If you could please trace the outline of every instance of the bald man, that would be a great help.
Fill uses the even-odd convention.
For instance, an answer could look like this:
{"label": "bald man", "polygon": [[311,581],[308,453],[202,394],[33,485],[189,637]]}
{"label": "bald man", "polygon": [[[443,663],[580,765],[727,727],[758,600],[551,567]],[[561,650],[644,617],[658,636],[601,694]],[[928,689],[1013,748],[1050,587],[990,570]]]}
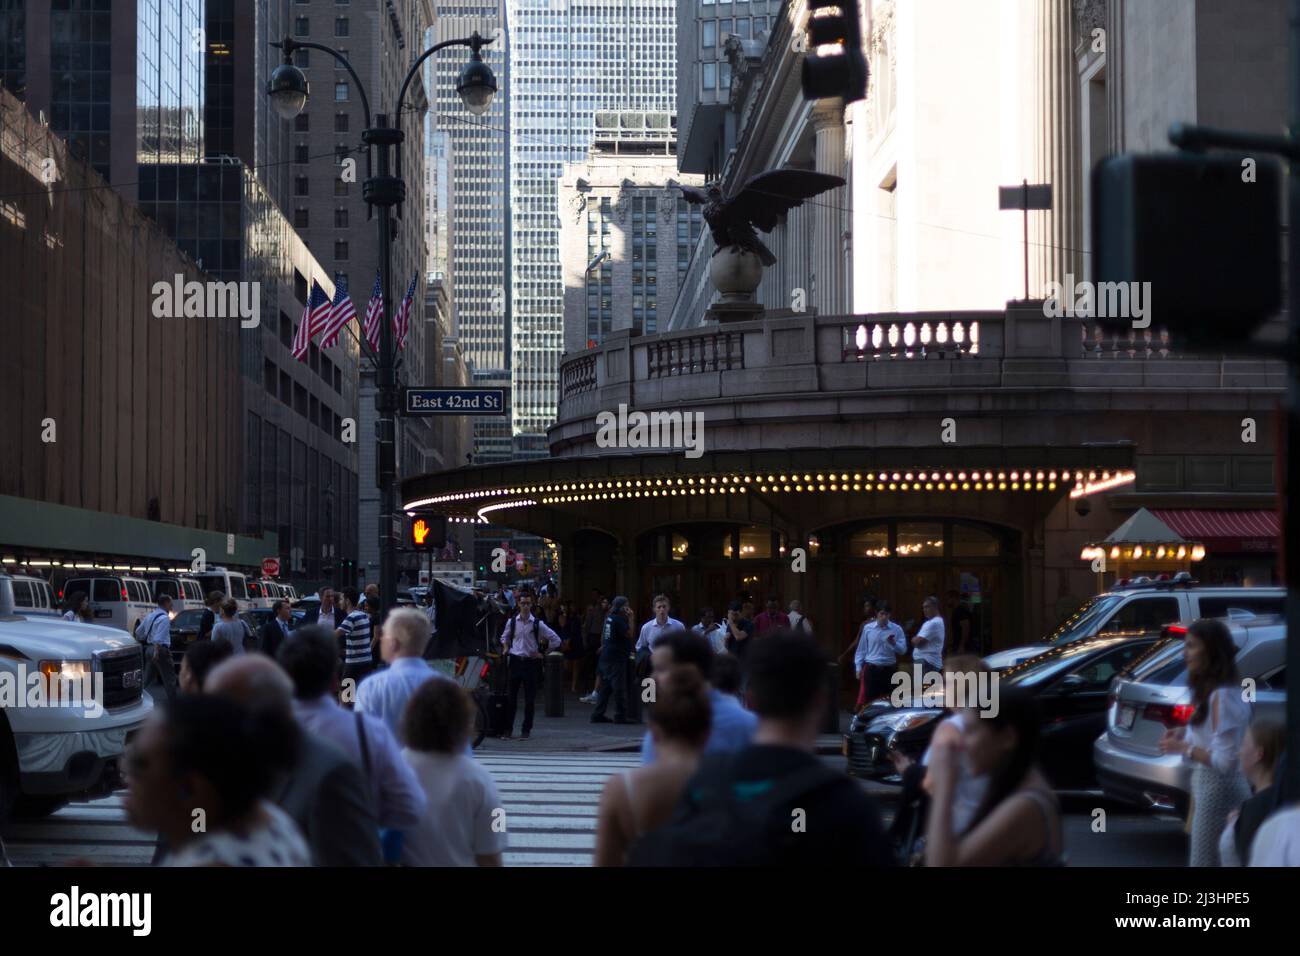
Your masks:
{"label": "bald man", "polygon": [[[299,731],[296,763],[277,778],[270,793],[270,799],[295,820],[305,837],[316,866],[377,866],[383,863],[375,812],[360,768],[337,748],[295,724]],[[293,720],[293,683],[283,669],[269,658],[255,652],[229,659],[210,671],[203,692],[226,697],[247,707],[270,710]]]}
{"label": "bald man", "polygon": [[364,678],[357,689],[355,710],[380,718],[401,742],[401,718],[407,703],[418,687],[429,679],[450,679],[447,675],[433,668],[423,657],[431,636],[431,622],[424,613],[413,607],[402,607],[390,611],[384,621],[380,647],[381,656],[389,666]]}

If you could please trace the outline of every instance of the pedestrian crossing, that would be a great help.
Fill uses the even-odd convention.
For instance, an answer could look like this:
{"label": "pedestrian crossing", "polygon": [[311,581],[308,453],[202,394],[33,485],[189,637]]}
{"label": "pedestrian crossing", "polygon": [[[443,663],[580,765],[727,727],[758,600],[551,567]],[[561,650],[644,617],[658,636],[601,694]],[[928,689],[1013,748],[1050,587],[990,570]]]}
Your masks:
{"label": "pedestrian crossing", "polygon": [[[480,753],[475,756],[494,775],[505,811],[509,843],[504,862],[508,866],[589,866],[594,851],[597,807],[605,781],[611,774],[639,766],[639,754],[588,752],[556,753],[537,752],[503,753]],[[15,866],[58,865],[83,861],[104,866],[147,866],[154,858],[154,837],[127,825],[121,791],[100,799],[74,802],[46,818],[13,821],[3,835],[9,861]]]}

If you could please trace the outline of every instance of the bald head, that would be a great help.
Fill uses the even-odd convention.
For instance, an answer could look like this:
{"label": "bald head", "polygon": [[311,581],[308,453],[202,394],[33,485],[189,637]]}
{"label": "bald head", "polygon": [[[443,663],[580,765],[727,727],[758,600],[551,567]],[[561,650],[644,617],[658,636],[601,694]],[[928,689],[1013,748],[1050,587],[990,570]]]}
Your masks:
{"label": "bald head", "polygon": [[229,658],[211,671],[204,684],[204,692],[225,697],[245,706],[262,708],[290,713],[294,689],[292,681],[284,670],[269,657],[256,653],[247,653]]}
{"label": "bald head", "polygon": [[421,657],[431,637],[430,620],[424,613],[414,608],[406,607],[392,610],[384,619],[382,638],[383,645],[382,652],[385,659],[390,660],[402,657]]}

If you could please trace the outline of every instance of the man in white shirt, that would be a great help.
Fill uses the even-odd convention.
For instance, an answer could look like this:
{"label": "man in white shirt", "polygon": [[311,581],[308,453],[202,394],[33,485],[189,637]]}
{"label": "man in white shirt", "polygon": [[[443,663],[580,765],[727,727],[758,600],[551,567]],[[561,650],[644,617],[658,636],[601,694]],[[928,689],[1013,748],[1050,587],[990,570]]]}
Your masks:
{"label": "man in white shirt", "polygon": [[788,615],[790,623],[790,629],[798,633],[812,634],[812,628],[810,619],[802,613],[802,608],[800,600],[792,600],[789,604],[789,611]]}
{"label": "man in white shirt", "polygon": [[473,705],[465,691],[451,681],[427,681],[414,692],[403,719],[403,738],[409,743],[401,755],[416,774],[428,802],[419,824],[404,833],[402,862],[409,866],[500,866],[507,843],[506,823],[498,790],[489,770],[466,754],[473,718]]}
{"label": "man in white shirt", "polygon": [[669,616],[670,602],[666,595],[659,594],[653,600],[654,617],[645,623],[641,628],[635,651],[638,662],[649,655],[658,641],[664,634],[677,630],[685,630],[684,624]]}
{"label": "man in white shirt", "polygon": [[714,612],[711,607],[706,607],[701,610],[701,621],[690,630],[708,640],[714,653],[721,653],[725,652],[726,629],[721,626],[715,619]]}
{"label": "man in white shirt", "polygon": [[400,741],[401,717],[408,701],[417,688],[429,679],[450,679],[443,673],[433,668],[422,657],[430,638],[428,620],[421,611],[408,607],[391,610],[383,623],[380,652],[389,666],[364,678],[358,686],[354,709],[380,718]]}
{"label": "man in white shirt", "polygon": [[876,617],[865,624],[860,635],[854,657],[855,673],[859,680],[866,674],[860,705],[888,694],[890,689],[890,679],[895,669],[898,657],[906,653],[907,649],[906,637],[901,627],[890,619],[890,607],[886,601],[881,600],[875,604]]}
{"label": "man in white shirt", "polygon": [[417,825],[425,809],[426,799],[415,775],[402,757],[399,745],[387,726],[376,716],[343,709],[335,698],[338,681],[338,658],[334,638],[328,631],[316,625],[296,629],[278,652],[278,660],[294,682],[294,717],[303,728],[329,741],[360,767],[366,780],[379,827],[399,830]]}
{"label": "man in white shirt", "polygon": [[519,612],[505,624],[500,640],[507,656],[509,679],[508,687],[507,726],[501,738],[508,739],[512,737],[520,687],[524,689],[524,715],[520,738],[529,740],[533,724],[536,691],[541,675],[541,668],[545,652],[559,648],[560,637],[539,617],[532,613],[533,597],[532,592],[521,588],[516,599]]}
{"label": "man in white shirt", "polygon": [[925,619],[918,632],[911,642],[913,649],[913,661],[920,665],[922,675],[942,669],[945,634],[944,622],[937,597],[931,596],[923,600],[922,609]]}
{"label": "man in white shirt", "polygon": [[174,699],[177,683],[171,652],[170,627],[172,599],[164,594],[157,598],[157,607],[138,623],[137,638],[146,645],[145,657],[146,665],[142,686],[148,686],[155,672],[163,685],[169,703]]}

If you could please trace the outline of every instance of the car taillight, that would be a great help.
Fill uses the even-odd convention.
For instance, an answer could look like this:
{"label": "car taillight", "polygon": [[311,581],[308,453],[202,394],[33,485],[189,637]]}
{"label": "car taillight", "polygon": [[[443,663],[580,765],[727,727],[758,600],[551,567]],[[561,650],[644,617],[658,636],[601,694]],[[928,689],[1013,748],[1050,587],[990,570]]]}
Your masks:
{"label": "car taillight", "polygon": [[123,586],[121,590],[121,599],[125,602],[128,598],[127,589]]}
{"label": "car taillight", "polygon": [[486,662],[484,662],[481,668],[479,677],[481,681],[482,680],[486,679],[488,675],[490,669],[490,665]]}
{"label": "car taillight", "polygon": [[1158,722],[1167,727],[1178,727],[1185,726],[1190,720],[1195,709],[1193,704],[1166,705],[1152,704],[1146,707],[1143,714],[1144,718],[1150,720]]}

